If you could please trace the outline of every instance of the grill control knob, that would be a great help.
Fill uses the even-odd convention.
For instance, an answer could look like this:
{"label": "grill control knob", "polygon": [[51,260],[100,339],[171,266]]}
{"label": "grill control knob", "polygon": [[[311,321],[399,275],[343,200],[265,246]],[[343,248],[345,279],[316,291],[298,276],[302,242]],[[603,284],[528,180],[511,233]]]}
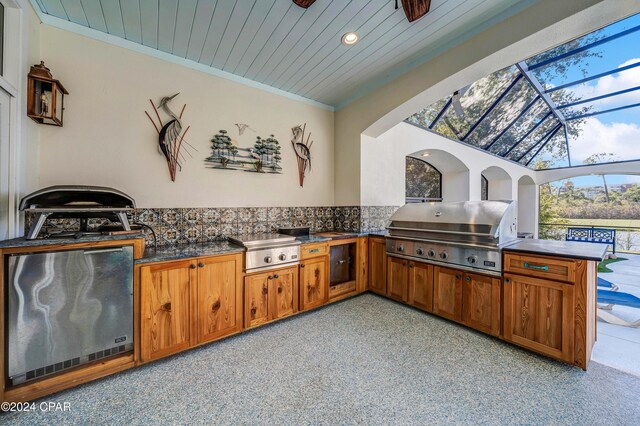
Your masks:
{"label": "grill control knob", "polygon": [[405,250],[404,245],[400,245],[397,247],[397,251],[402,253]]}
{"label": "grill control knob", "polygon": [[267,256],[264,258],[264,262],[267,263],[272,263],[273,260],[271,256]]}
{"label": "grill control knob", "polygon": [[448,258],[448,253],[446,252],[441,252],[440,254],[440,258],[444,260]]}
{"label": "grill control knob", "polygon": [[425,255],[424,254],[424,250],[422,248],[418,248],[416,252],[419,256]]}
{"label": "grill control knob", "polygon": [[470,264],[474,264],[477,263],[478,259],[476,255],[472,255],[468,257],[467,260]]}
{"label": "grill control knob", "polygon": [[280,258],[278,259],[282,261],[286,260],[287,257],[286,254],[282,253],[284,254],[280,254],[278,258]]}
{"label": "grill control knob", "polygon": [[436,252],[432,249],[430,250],[429,250],[427,254],[428,254],[429,257],[434,257],[436,256]]}

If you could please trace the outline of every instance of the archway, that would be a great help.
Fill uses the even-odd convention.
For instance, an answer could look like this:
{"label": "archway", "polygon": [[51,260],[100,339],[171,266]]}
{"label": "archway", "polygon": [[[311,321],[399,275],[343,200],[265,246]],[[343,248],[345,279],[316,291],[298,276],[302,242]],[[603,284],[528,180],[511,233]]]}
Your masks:
{"label": "archway", "polygon": [[518,214],[517,218],[518,222],[518,232],[531,233],[535,236],[537,235],[538,199],[537,193],[538,189],[533,179],[529,175],[524,175],[518,181]]}
{"label": "archway", "polygon": [[482,171],[482,176],[486,179],[487,189],[487,200],[513,200],[512,178],[505,170],[500,167],[495,166],[491,166]]}

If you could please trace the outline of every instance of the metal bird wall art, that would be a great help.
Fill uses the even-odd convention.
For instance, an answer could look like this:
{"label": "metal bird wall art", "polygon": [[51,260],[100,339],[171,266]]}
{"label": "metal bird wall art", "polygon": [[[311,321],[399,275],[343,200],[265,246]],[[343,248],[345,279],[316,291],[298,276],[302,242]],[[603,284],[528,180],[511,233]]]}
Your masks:
{"label": "metal bird wall art", "polygon": [[306,122],[304,126],[298,125],[292,128],[293,137],[291,141],[293,148],[297,158],[300,186],[303,187],[304,178],[311,169],[311,157],[310,150],[313,143],[310,139],[311,133],[307,135],[305,141]]}
{"label": "metal bird wall art", "polygon": [[[184,139],[189,130],[190,126],[183,129],[182,117],[186,108],[186,104],[184,104],[178,116],[169,106],[170,102],[180,94],[177,93],[172,96],[167,96],[162,98],[157,106],[149,99],[158,122],[157,124],[153,117],[145,109],[145,113],[152,123],[158,134],[158,151],[165,157],[169,171],[171,180],[175,181],[177,171],[182,170],[182,165],[185,160],[183,152],[192,157],[189,148],[195,149]],[[164,124],[160,116],[160,109],[169,116],[169,121]]]}

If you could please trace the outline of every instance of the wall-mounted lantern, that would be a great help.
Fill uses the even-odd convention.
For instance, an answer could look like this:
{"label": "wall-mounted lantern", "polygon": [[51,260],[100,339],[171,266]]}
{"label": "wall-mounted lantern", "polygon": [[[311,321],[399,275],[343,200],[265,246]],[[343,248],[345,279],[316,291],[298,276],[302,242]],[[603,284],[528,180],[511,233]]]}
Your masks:
{"label": "wall-mounted lantern", "polygon": [[68,92],[58,80],[54,79],[49,69],[45,66],[42,60],[39,65],[32,66],[28,75],[27,102],[27,115],[37,122],[43,124],[58,126],[63,127],[64,97]]}

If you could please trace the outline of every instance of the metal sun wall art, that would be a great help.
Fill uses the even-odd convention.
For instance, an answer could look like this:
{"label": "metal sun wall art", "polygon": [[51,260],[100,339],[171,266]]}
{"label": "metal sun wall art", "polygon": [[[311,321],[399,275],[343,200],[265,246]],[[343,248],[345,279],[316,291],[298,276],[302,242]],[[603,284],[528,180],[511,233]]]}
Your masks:
{"label": "metal sun wall art", "polygon": [[293,139],[291,141],[294,150],[297,158],[300,186],[303,187],[304,178],[311,169],[311,159],[310,150],[313,143],[310,139],[311,133],[308,134],[305,141],[306,122],[303,126],[299,125],[292,128]]}
{"label": "metal sun wall art", "polygon": [[[257,135],[253,148],[243,148],[236,146],[226,130],[220,130],[211,140],[211,155],[205,159],[205,163],[211,168],[215,169],[234,170],[242,170],[250,172],[280,174],[283,168],[280,166],[281,158],[281,150],[280,145],[276,138],[272,135],[264,139]],[[247,124],[236,124],[240,135],[248,128],[253,131]]]}
{"label": "metal sun wall art", "polygon": [[[150,113],[145,110],[145,113],[152,123],[158,134],[158,151],[165,157],[169,171],[171,180],[175,182],[177,171],[181,171],[183,162],[186,161],[183,152],[192,157],[188,148],[195,149],[184,139],[191,126],[183,128],[182,118],[187,105],[184,104],[179,115],[176,115],[169,107],[169,103],[180,93],[177,93],[172,96],[163,97],[157,107],[151,99],[149,99],[158,122],[157,124]],[[160,108],[170,117],[168,123],[163,123],[159,113]]]}

